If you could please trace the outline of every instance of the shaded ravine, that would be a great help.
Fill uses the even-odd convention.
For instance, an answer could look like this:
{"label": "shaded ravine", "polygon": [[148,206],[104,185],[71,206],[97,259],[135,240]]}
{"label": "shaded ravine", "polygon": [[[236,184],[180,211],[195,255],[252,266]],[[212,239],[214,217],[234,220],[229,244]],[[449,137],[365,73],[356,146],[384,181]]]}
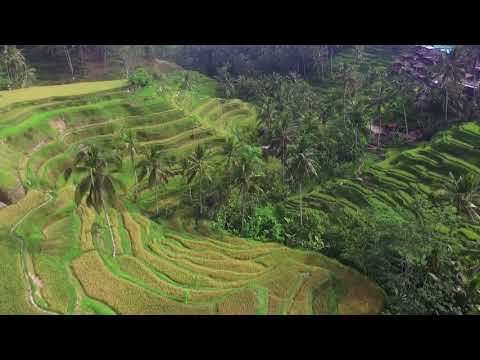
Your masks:
{"label": "shaded ravine", "polygon": [[21,243],[20,252],[22,271],[24,275],[25,279],[27,283],[28,295],[29,300],[33,307],[42,312],[47,314],[54,315],[59,315],[59,313],[53,312],[45,308],[41,305],[36,302],[34,294],[35,294],[32,284],[35,274],[30,274],[27,267],[26,260],[27,253],[25,247],[25,240],[21,237],[15,232],[19,225],[31,214],[35,211],[47,205],[53,198],[51,194],[47,192],[48,199],[38,206],[32,209],[25,214],[17,223],[12,226],[10,230],[10,234],[14,237]]}

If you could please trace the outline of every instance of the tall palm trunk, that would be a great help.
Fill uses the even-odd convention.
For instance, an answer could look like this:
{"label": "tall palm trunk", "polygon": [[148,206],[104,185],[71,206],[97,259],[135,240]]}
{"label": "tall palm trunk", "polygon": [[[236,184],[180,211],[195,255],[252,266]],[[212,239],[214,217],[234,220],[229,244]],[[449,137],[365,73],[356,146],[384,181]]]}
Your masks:
{"label": "tall palm trunk", "polygon": [[448,123],[448,89],[446,85],[445,90],[445,123]]}
{"label": "tall palm trunk", "polygon": [[306,76],[306,72],[305,61],[304,54],[302,51],[302,59],[303,73],[304,79]]}
{"label": "tall palm trunk", "polygon": [[79,45],[78,48],[79,52],[79,56],[81,64],[83,65],[85,60],[85,55],[83,46]]}
{"label": "tall palm trunk", "polygon": [[200,186],[199,193],[200,209],[200,217],[204,216],[203,215],[203,207],[202,190],[202,179],[200,179]]}
{"label": "tall palm trunk", "polygon": [[[381,105],[379,101],[377,108],[377,112],[379,119],[379,132],[377,138],[377,149],[381,148],[380,147],[380,140],[382,131],[382,127],[381,112],[380,114]],[[381,98],[383,91],[383,80],[380,84],[379,94],[379,98]]]}
{"label": "tall palm trunk", "polygon": [[137,201],[138,197],[138,180],[137,171],[135,167],[135,162],[133,152],[130,152],[130,154],[132,166],[134,173],[135,186],[134,189],[134,200]]}
{"label": "tall palm trunk", "polygon": [[115,257],[116,255],[116,246],[114,238],[113,231],[111,225],[109,216],[105,204],[103,197],[102,198],[102,204],[103,210],[105,214],[106,219],[110,234],[112,242],[112,249],[113,251],[112,256]]}
{"label": "tall palm trunk", "polygon": [[403,108],[404,119],[405,127],[405,135],[408,136],[408,124],[406,114],[405,105],[404,103],[402,104]]}
{"label": "tall palm trunk", "polygon": [[106,69],[107,63],[107,48],[105,45],[104,50],[104,60],[103,58],[104,62],[104,66]]}
{"label": "tall palm trunk", "polygon": [[300,180],[299,184],[300,196],[300,221],[302,227],[303,225],[303,201],[302,184]]}
{"label": "tall palm trunk", "polygon": [[245,208],[244,203],[244,191],[241,191],[240,201],[241,203],[241,233],[243,236],[244,226]]}
{"label": "tall palm trunk", "polygon": [[473,73],[474,79],[474,83],[473,81],[474,85],[473,90],[474,99],[476,99],[476,95],[477,89],[476,85],[477,83],[476,70],[474,67]]}
{"label": "tall palm trunk", "polygon": [[157,218],[159,214],[158,201],[158,182],[156,179],[155,184],[155,201],[156,213]]}
{"label": "tall palm trunk", "polygon": [[333,76],[333,56],[334,55],[330,54],[330,75]]}
{"label": "tall palm trunk", "polygon": [[382,123],[381,116],[379,116],[379,132],[377,136],[377,147],[379,150],[380,146],[380,139],[382,131]]}
{"label": "tall palm trunk", "polygon": [[71,60],[70,53],[66,45],[64,45],[64,50],[68,65],[70,69],[72,77],[72,80],[74,77],[74,72],[73,65]]}
{"label": "tall palm trunk", "polygon": [[9,84],[12,84],[13,83],[12,78],[10,67],[9,67],[7,63],[6,67],[7,77],[9,81]]}

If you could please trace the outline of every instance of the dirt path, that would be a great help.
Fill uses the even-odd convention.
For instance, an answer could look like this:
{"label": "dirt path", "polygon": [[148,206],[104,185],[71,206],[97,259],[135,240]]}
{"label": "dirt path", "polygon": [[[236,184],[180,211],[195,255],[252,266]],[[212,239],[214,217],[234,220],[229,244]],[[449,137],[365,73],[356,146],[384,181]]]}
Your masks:
{"label": "dirt path", "polygon": [[48,199],[38,206],[34,208],[29,211],[15,224],[14,224],[10,230],[10,234],[16,238],[20,242],[21,246],[21,254],[20,252],[22,267],[22,271],[24,274],[27,283],[28,295],[29,300],[33,307],[37,310],[44,313],[52,315],[57,315],[58,313],[53,312],[46,309],[40,305],[35,301],[35,295],[39,295],[39,291],[35,292],[32,283],[32,281],[39,290],[43,285],[41,279],[33,273],[28,270],[27,261],[28,254],[25,248],[25,243],[24,239],[17,235],[15,232],[19,225],[30,215],[35,211],[47,205],[53,198],[48,192]]}
{"label": "dirt path", "polygon": [[310,275],[310,273],[306,272],[302,272],[297,275],[297,278],[292,285],[288,291],[288,296],[285,298],[283,303],[281,307],[281,314],[286,315],[289,313],[290,309],[293,305],[293,303],[297,294],[301,288],[303,283]]}
{"label": "dirt path", "polygon": [[51,127],[55,128],[61,137],[66,130],[66,125],[65,121],[61,118],[59,118],[52,120],[50,123]]}
{"label": "dirt path", "polygon": [[48,140],[43,140],[34,146],[34,147],[31,151],[22,157],[17,168],[17,179],[19,183],[23,190],[26,186],[25,187],[25,183],[27,179],[26,171],[28,162],[29,160],[33,155],[33,154],[45,146],[54,142],[56,140],[46,141]]}

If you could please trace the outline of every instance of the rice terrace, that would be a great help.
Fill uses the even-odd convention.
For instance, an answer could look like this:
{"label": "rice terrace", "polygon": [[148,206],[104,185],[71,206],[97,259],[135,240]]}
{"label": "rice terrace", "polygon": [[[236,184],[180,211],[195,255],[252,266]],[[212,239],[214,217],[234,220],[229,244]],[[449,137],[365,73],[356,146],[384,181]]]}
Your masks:
{"label": "rice terrace", "polygon": [[454,47],[447,52],[440,46],[213,46],[1,45],[0,58],[0,314],[63,315],[154,315],[158,314],[279,315],[475,314],[480,310],[480,224],[480,144],[479,101],[480,50],[477,46]]}

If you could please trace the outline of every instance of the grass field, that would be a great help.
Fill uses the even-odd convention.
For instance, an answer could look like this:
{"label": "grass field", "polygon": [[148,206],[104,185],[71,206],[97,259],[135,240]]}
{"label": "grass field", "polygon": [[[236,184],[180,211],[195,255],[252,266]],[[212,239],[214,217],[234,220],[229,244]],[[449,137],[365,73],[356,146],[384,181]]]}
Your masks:
{"label": "grass field", "polygon": [[[77,208],[73,201],[74,184],[79,180],[76,176],[66,184],[62,177],[63,170],[71,163],[80,143],[119,145],[122,129],[132,129],[145,147],[158,147],[165,157],[175,155],[177,160],[188,155],[197,144],[206,143],[217,155],[224,138],[236,127],[247,126],[256,120],[255,107],[238,100],[221,101],[216,97],[215,82],[197,73],[192,74],[194,86],[190,92],[178,93],[178,87],[183,75],[179,71],[168,73],[159,89],[152,87],[130,94],[118,89],[126,83],[115,81],[41,87],[0,93],[0,148],[3,154],[0,164],[0,191],[11,194],[22,183],[27,193],[25,198],[0,210],[0,258],[2,263],[0,281],[0,314],[24,314],[48,312],[66,314],[316,314],[339,313],[372,314],[380,312],[383,306],[383,292],[372,282],[358,273],[319,254],[286,248],[278,244],[256,242],[206,230],[194,231],[189,218],[152,221],[145,215],[157,207],[174,209],[179,206],[178,196],[188,190],[184,179],[176,177],[161,189],[158,204],[150,190],[141,191],[137,204],[124,199],[124,209],[109,211],[114,237],[112,244],[104,216],[83,205]],[[125,166],[118,176],[128,187],[134,184],[129,159],[125,157]],[[118,255],[111,257],[114,244]],[[30,292],[34,302],[29,301]]]}
{"label": "grass field", "polygon": [[37,86],[11,91],[0,91],[0,107],[3,108],[15,103],[24,102],[29,102],[51,98],[75,96],[104,91],[111,90],[115,88],[121,87],[126,85],[126,81],[122,80],[114,80],[112,81],[86,82],[62,85],[44,86]]}

